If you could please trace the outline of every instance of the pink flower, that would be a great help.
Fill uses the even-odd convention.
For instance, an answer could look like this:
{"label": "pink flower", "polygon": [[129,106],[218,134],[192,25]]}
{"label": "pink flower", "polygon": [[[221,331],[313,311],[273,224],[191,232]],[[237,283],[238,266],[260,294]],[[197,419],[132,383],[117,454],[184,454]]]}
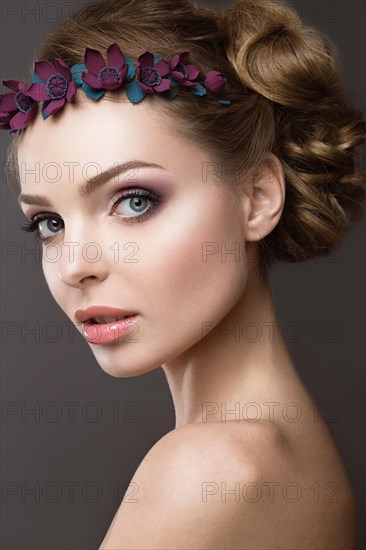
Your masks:
{"label": "pink flower", "polygon": [[217,94],[221,93],[226,84],[227,80],[221,73],[215,70],[207,72],[206,78],[203,84],[207,90],[208,90],[212,93]]}
{"label": "pink flower", "polygon": [[75,83],[72,79],[72,75],[68,67],[61,58],[57,58],[53,63],[47,60],[36,62],[34,71],[39,81],[31,84],[27,89],[27,94],[37,101],[44,100],[47,104],[43,111],[47,117],[55,113],[64,106],[65,102],[73,102],[75,97],[77,88]]}
{"label": "pink flower", "polygon": [[113,90],[121,86],[126,78],[128,71],[128,64],[125,63],[125,58],[117,43],[112,43],[107,50],[107,65],[101,53],[97,50],[89,48],[86,48],[84,59],[89,73],[82,72],[82,80],[94,89],[102,89]]}
{"label": "pink flower", "polygon": [[159,92],[163,92],[169,90],[171,85],[171,78],[164,78],[169,72],[169,64],[165,59],[161,58],[155,63],[154,60],[154,55],[148,51],[144,51],[146,52],[138,57],[138,61],[135,66],[137,78],[141,87],[146,93],[153,94],[154,91]]}
{"label": "pink flower", "polygon": [[36,113],[37,111],[37,104],[27,93],[27,84],[14,80],[3,80],[3,84],[14,91],[0,95],[0,129],[20,130],[26,128],[29,123]]}
{"label": "pink flower", "polygon": [[200,70],[193,64],[188,63],[190,52],[186,51],[186,52],[180,54],[176,54],[170,61],[170,73],[176,82],[182,86],[192,88],[197,86],[198,82],[192,82],[200,75]]}

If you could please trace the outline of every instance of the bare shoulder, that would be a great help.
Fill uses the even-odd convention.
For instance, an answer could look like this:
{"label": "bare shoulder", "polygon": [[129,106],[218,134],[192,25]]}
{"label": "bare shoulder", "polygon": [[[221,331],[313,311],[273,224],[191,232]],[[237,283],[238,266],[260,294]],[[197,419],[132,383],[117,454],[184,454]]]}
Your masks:
{"label": "bare shoulder", "polygon": [[[100,548],[104,550],[135,548],[222,548],[245,548],[243,527],[248,533],[248,549],[251,542],[249,532],[257,526],[259,509],[269,505],[262,498],[254,508],[247,505],[252,501],[242,498],[243,487],[254,489],[264,480],[268,480],[271,471],[285,471],[288,464],[284,462],[288,452],[282,434],[274,427],[261,423],[254,426],[243,425],[240,431],[229,423],[192,424],[173,430],[160,439],[147,454],[136,471],[131,482],[134,499],[129,500],[132,493],[128,491]],[[238,522],[243,526],[238,531]]]}
{"label": "bare shoulder", "polygon": [[235,422],[191,424],[172,431],[159,440],[147,454],[136,471],[120,507],[99,550],[148,549],[206,549],[219,548],[223,550],[262,548],[287,550],[299,547],[327,550],[355,550],[356,516],[352,497],[342,477],[327,474],[328,467],[320,466],[325,458],[322,454],[317,457],[317,448],[313,447],[314,460],[300,460],[301,453],[293,451],[298,443],[275,423],[263,421],[254,423]]}
{"label": "bare shoulder", "polygon": [[[138,479],[142,482],[163,491],[168,482],[178,481],[176,492],[180,491],[182,497],[191,496],[192,490],[197,490],[197,495],[202,495],[202,484],[207,480],[214,479],[232,481],[242,479],[255,481],[267,477],[274,472],[278,475],[282,472],[287,472],[290,467],[294,468],[294,461],[289,444],[284,433],[276,425],[261,421],[255,424],[230,422],[218,423],[214,422],[190,424],[171,431],[161,438],[146,455],[135,474],[134,479]],[[164,487],[158,487],[160,479]],[[185,491],[190,493],[185,495]]]}
{"label": "bare shoulder", "polygon": [[201,469],[200,473],[225,473],[226,469],[231,472],[251,474],[255,477],[268,474],[272,468],[278,470],[279,464],[288,465],[293,459],[289,442],[286,435],[278,425],[264,421],[254,423],[243,421],[227,421],[190,424],[172,431],[165,435],[153,448],[151,452],[165,455],[189,469],[191,468],[197,471]]}

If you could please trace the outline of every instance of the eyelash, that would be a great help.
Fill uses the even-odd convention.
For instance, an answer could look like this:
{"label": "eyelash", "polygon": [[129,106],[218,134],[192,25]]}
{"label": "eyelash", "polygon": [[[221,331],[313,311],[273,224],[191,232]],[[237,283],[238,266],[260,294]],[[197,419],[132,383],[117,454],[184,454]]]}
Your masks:
{"label": "eyelash", "polygon": [[[140,222],[154,210],[155,210],[163,197],[159,194],[151,191],[147,191],[140,189],[142,190],[130,190],[121,194],[117,194],[112,200],[112,209],[114,208],[125,199],[139,197],[146,197],[154,204],[149,206],[147,210],[143,214],[136,216],[121,216],[126,223]],[[31,221],[20,226],[23,231],[30,232],[35,232],[35,237],[43,243],[46,243],[54,239],[56,235],[55,236],[43,237],[40,232],[38,226],[41,221],[49,219],[61,219],[56,216],[48,215],[36,215]]]}

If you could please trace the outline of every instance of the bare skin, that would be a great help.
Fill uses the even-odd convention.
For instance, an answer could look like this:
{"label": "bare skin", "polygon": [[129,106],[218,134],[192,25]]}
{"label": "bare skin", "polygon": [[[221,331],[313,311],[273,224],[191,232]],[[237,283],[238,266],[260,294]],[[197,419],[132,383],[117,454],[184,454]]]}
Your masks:
{"label": "bare skin", "polygon": [[[248,368],[245,383],[233,383],[229,389],[224,386],[225,380],[210,393],[205,387],[205,401],[200,407],[194,396],[198,381],[190,376],[180,397],[187,410],[197,412],[157,443],[144,459],[133,477],[129,488],[101,545],[100,550],[126,549],[135,548],[138,540],[141,548],[240,549],[330,549],[356,549],[357,514],[354,494],[341,459],[326,425],[296,373],[279,330],[275,332],[277,342],[276,360],[250,374]],[[172,505],[172,489],[182,491],[178,505]],[[155,530],[160,517],[169,518],[169,525],[164,523],[159,535]],[[179,516],[181,501],[186,501],[184,521]],[[201,380],[209,384],[212,379],[203,374]],[[187,482],[190,488],[187,492],[180,487]],[[175,407],[183,415],[185,410]],[[153,481],[160,477],[160,484]]]}
{"label": "bare skin", "polygon": [[[48,243],[43,244],[46,253],[56,244],[62,252],[57,260],[48,261],[45,253],[42,266],[46,282],[57,303],[76,325],[75,310],[103,304],[139,312],[138,341],[121,341],[108,345],[89,344],[101,368],[115,377],[137,376],[161,366],[165,372],[175,407],[176,427],[155,444],[139,466],[99,550],[128,549],[299,549],[353,550],[355,546],[355,509],[353,493],[341,460],[324,422],[314,414],[315,406],[296,373],[279,328],[269,286],[256,272],[257,243],[277,225],[284,207],[285,185],[281,162],[269,151],[254,179],[248,174],[233,200],[227,189],[203,177],[203,169],[211,159],[202,148],[181,138],[173,122],[157,105],[145,99],[139,106],[104,99],[97,104],[78,102],[67,106],[59,117],[36,118],[28,128],[19,150],[19,167],[45,167],[50,161],[63,168],[66,162],[75,164],[73,180],[65,169],[55,185],[44,179],[35,182],[31,174],[22,180],[22,194],[44,196],[52,203],[48,206],[19,201],[27,218],[46,213],[60,222]],[[124,178],[110,180],[87,197],[78,194],[77,184],[85,179],[84,166],[95,161],[102,169],[134,159],[157,163],[165,168],[130,170]],[[124,221],[138,211],[112,208],[111,199],[123,188],[149,188],[164,195],[163,204],[141,223]],[[138,263],[115,262],[115,243],[133,242],[138,248]],[[96,242],[104,253],[98,261],[88,261],[80,246]],[[78,243],[71,257],[69,243]],[[239,242],[240,254],[230,254]],[[52,230],[43,223],[44,237]],[[240,495],[225,492],[237,487]],[[238,337],[228,332],[236,327]]]}

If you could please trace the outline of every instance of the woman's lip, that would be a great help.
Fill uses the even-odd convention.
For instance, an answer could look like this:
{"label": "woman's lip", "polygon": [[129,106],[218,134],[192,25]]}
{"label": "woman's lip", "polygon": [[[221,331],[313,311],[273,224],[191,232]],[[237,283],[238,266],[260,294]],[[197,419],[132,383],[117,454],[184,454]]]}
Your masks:
{"label": "woman's lip", "polygon": [[75,312],[75,316],[78,321],[84,322],[97,317],[103,317],[107,316],[112,317],[120,317],[136,315],[135,311],[119,309],[107,306],[92,306],[84,310],[79,309]]}
{"label": "woman's lip", "polygon": [[[98,345],[103,345],[118,341],[128,335],[134,334],[136,325],[139,318],[139,314],[134,314],[124,319],[121,319],[107,323],[94,323],[89,320],[83,322],[83,334],[86,340],[90,343]],[[129,341],[135,342],[138,341],[134,339]]]}

